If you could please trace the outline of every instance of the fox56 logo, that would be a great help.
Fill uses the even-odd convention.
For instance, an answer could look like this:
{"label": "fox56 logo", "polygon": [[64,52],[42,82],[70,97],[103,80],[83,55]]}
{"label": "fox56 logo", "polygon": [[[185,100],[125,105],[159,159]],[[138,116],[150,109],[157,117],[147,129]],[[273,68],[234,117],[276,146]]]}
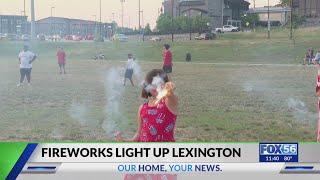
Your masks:
{"label": "fox56 logo", "polygon": [[298,144],[296,143],[261,143],[259,148],[260,150],[260,155],[298,155]]}

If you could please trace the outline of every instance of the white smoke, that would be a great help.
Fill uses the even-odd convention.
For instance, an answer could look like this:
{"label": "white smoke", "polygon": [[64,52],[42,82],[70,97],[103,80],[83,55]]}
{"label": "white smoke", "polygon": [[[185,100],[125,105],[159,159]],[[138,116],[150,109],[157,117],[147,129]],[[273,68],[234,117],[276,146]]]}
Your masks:
{"label": "white smoke", "polygon": [[133,64],[133,69],[134,75],[138,81],[138,82],[142,82],[144,78],[144,72],[143,74],[142,69],[140,65],[139,66],[139,61],[137,60],[135,60]]}
{"label": "white smoke", "polygon": [[119,124],[126,119],[121,112],[121,106],[120,102],[124,91],[123,80],[123,69],[119,68],[115,68],[111,67],[107,72],[105,76],[105,81],[106,105],[105,109],[106,115],[106,117],[103,123],[102,122],[102,127],[105,131],[108,136],[113,137],[114,133],[118,131],[119,131]]}
{"label": "white smoke", "polygon": [[70,109],[69,108],[69,113],[70,117],[71,117],[76,120],[83,126],[87,124],[87,108],[84,104],[74,103],[76,102],[72,103]]}
{"label": "white smoke", "polygon": [[310,112],[306,106],[305,103],[300,100],[292,98],[288,98],[290,99],[287,99],[287,102],[289,110],[291,111],[293,115],[297,120],[304,121],[312,121],[316,119],[317,114],[315,113]]}

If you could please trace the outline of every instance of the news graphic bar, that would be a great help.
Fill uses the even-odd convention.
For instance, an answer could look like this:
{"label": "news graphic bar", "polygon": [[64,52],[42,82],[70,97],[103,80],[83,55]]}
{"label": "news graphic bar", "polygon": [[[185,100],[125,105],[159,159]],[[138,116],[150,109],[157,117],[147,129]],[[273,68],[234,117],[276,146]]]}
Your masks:
{"label": "news graphic bar", "polygon": [[320,174],[320,163],[286,163],[281,170],[280,174]]}
{"label": "news graphic bar", "polygon": [[[151,174],[160,175],[162,174],[177,175],[178,179],[187,175],[191,175],[195,177],[207,176],[241,174],[259,173],[266,174],[297,174],[320,175],[320,144],[305,143],[214,143],[56,143],[45,144],[28,145],[21,152],[20,157],[7,176],[7,179],[44,179],[49,174],[51,178],[58,179],[87,179],[83,178],[94,174],[98,177],[114,177],[113,179],[121,179],[128,174],[136,175],[145,174]],[[298,162],[284,161],[287,156]],[[261,161],[268,157],[276,159],[272,161]]]}
{"label": "news graphic bar", "polygon": [[27,163],[23,169],[21,173],[26,174],[52,174],[56,173],[61,164],[62,163]]}

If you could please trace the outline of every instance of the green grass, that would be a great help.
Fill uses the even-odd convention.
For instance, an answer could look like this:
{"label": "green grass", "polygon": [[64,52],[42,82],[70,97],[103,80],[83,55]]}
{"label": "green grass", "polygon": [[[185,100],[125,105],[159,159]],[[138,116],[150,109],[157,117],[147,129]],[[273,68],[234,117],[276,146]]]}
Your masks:
{"label": "green grass", "polygon": [[[39,59],[34,63],[33,76],[33,87],[16,88],[18,73],[17,54],[22,47],[22,42],[0,42],[0,112],[0,140],[6,141],[109,141],[113,138],[103,129],[103,123],[106,118],[105,108],[107,100],[104,84],[105,74],[110,67],[121,67],[125,65],[120,60],[126,60],[126,53],[133,52],[140,61],[143,72],[161,67],[161,55],[162,43],[143,42],[113,43],[37,43],[32,46],[34,51],[39,55]],[[317,114],[316,103],[317,99],[314,94],[314,83],[316,71],[313,67],[297,66],[251,66],[175,63],[172,78],[177,87],[177,94],[180,100],[180,112],[177,123],[176,136],[178,141],[212,141],[216,142],[263,141],[314,141],[315,137]],[[272,33],[272,40],[265,40],[265,32],[249,33],[226,34],[214,41],[177,42],[173,44],[174,60],[182,62],[187,51],[192,53],[194,62],[234,63],[299,64],[306,48],[320,46],[319,29],[303,29],[296,32],[297,37],[295,46],[287,37],[287,33],[276,30]],[[119,128],[128,138],[134,134],[136,127],[136,117],[138,106],[144,102],[139,96],[140,88],[127,86],[120,101],[120,111],[123,115],[123,119],[118,119]],[[59,45],[65,47],[68,57],[67,76],[58,75],[54,48]],[[86,110],[82,121],[71,115],[70,109],[74,103],[84,105]],[[104,52],[111,61],[94,61],[89,58],[98,52]],[[305,103],[302,107],[298,103]],[[294,106],[288,104],[293,102]]]}

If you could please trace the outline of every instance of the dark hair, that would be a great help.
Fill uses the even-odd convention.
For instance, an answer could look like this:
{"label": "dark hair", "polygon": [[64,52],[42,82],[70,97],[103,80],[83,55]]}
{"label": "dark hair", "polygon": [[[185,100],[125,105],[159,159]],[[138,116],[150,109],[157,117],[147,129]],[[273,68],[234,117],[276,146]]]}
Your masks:
{"label": "dark hair", "polygon": [[169,79],[166,73],[161,69],[154,69],[147,73],[147,74],[145,78],[145,83],[144,81],[143,88],[141,93],[141,97],[147,99],[147,98],[152,96],[150,92],[147,92],[145,88],[146,88],[147,85],[152,83],[154,77],[159,76],[161,76],[163,79],[165,83],[169,82]]}
{"label": "dark hair", "polygon": [[166,50],[170,49],[170,45],[168,44],[164,44],[164,46]]}

